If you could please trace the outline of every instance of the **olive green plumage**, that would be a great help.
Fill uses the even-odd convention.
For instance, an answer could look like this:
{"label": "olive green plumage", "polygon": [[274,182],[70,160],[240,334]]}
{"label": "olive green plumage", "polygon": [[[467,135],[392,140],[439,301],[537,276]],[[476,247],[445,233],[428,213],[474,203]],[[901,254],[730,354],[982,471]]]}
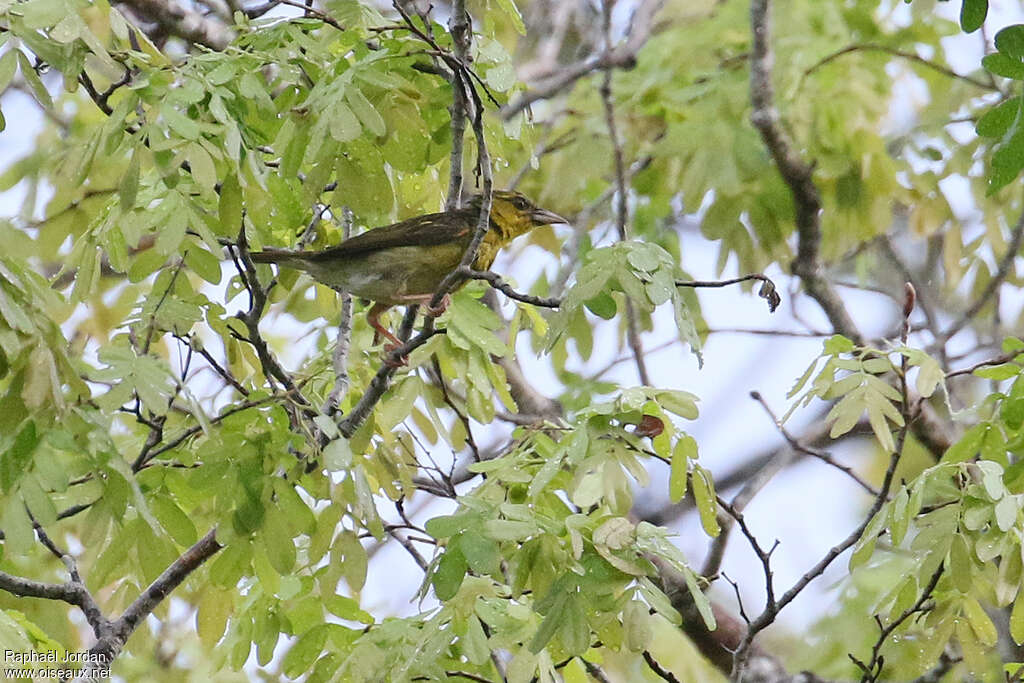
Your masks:
{"label": "olive green plumage", "polygon": [[[269,249],[251,254],[255,263],[273,263],[304,271],[323,284],[361,298],[373,300],[377,304],[371,311],[370,322],[378,331],[394,339],[377,321],[377,316],[392,305],[428,302],[446,275],[458,267],[475,231],[479,215],[481,197],[475,196],[465,207],[451,211],[418,216],[390,225],[373,229],[322,251],[299,251]],[[490,225],[473,263],[473,269],[489,270],[499,250],[517,237],[540,225],[564,223],[565,219],[552,212],[537,207],[519,192],[495,191],[492,196]]]}

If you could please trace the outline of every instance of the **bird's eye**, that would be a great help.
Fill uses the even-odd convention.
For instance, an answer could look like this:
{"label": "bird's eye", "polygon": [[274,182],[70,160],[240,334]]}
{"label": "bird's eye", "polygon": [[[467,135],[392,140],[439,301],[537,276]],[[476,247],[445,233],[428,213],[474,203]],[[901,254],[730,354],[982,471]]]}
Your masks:
{"label": "bird's eye", "polygon": [[528,208],[528,202],[524,197],[520,196],[513,199],[513,204],[516,208],[520,210],[524,210]]}

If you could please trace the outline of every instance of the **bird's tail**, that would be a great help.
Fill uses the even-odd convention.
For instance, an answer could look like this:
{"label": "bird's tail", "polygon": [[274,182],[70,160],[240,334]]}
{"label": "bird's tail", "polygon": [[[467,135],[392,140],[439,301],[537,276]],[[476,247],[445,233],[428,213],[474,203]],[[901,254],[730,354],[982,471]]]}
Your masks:
{"label": "bird's tail", "polygon": [[278,249],[270,248],[257,252],[249,253],[254,263],[275,263],[290,267],[298,267],[301,261],[294,252],[284,249]]}

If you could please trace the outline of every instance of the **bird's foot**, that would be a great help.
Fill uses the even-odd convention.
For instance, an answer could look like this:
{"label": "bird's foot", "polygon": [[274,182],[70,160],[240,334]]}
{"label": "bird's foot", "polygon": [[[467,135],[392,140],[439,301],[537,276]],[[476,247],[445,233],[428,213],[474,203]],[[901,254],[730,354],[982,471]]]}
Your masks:
{"label": "bird's foot", "polygon": [[401,342],[384,344],[384,355],[383,362],[385,366],[393,368],[399,368],[408,366],[408,354],[395,355],[394,352],[404,346]]}
{"label": "bird's foot", "polygon": [[451,303],[451,299],[450,295],[446,293],[443,297],[438,306],[434,307],[430,306],[429,303],[425,304],[425,316],[436,318],[443,314],[447,309]]}

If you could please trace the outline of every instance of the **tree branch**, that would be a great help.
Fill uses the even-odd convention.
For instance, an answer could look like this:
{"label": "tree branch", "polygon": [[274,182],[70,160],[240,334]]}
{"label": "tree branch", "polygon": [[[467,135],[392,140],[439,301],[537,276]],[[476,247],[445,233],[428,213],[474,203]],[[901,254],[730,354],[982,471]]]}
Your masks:
{"label": "tree branch", "polygon": [[634,16],[633,29],[624,44],[612,51],[605,51],[568,66],[553,74],[501,110],[501,118],[508,120],[529,107],[535,102],[557,95],[580,79],[596,71],[618,68],[632,68],[636,62],[636,55],[651,35],[655,16],[664,3],[664,0],[646,0],[639,7]]}
{"label": "tree branch", "polygon": [[[222,547],[215,539],[215,529],[211,529],[207,534],[178,558],[127,608],[120,618],[109,624],[109,628],[89,650],[91,655],[97,655],[106,663],[102,666],[108,666],[121,651],[130,636],[145,617],[149,615],[163,600],[193,572]],[[79,673],[78,681],[90,681],[89,672],[101,668],[91,663]]]}
{"label": "tree branch", "polygon": [[219,21],[182,6],[171,0],[123,0],[122,4],[130,8],[141,17],[156,22],[163,30],[188,42],[199,44],[216,51],[224,50],[234,38],[234,33],[229,27]]}
{"label": "tree branch", "polygon": [[820,216],[822,208],[820,195],[813,179],[813,166],[803,161],[795,150],[793,142],[782,126],[778,111],[775,106],[772,79],[773,55],[770,43],[770,0],[752,0],[750,13],[753,42],[750,64],[751,122],[760,134],[784,181],[790,189],[795,204],[798,239],[797,255],[791,266],[793,273],[802,280],[807,292],[822,308],[836,332],[861,344],[862,336],[832,285],[823,275],[820,260],[821,229]]}

